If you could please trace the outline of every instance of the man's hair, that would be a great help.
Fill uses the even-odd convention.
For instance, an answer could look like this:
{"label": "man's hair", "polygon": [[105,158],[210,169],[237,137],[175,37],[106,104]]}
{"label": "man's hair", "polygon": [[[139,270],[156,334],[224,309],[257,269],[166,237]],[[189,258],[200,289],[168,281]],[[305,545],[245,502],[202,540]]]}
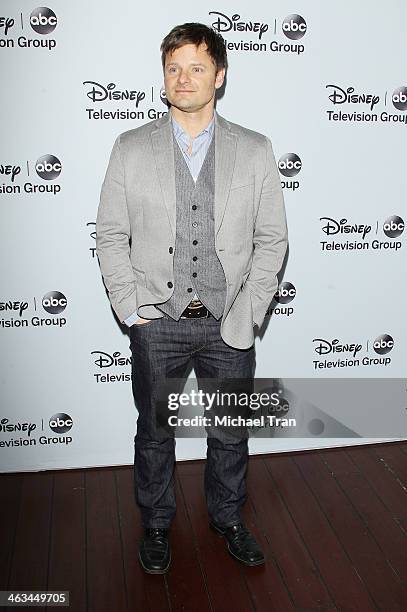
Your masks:
{"label": "man's hair", "polygon": [[167,54],[187,44],[193,44],[198,47],[202,43],[206,44],[207,52],[211,58],[216,67],[216,72],[227,67],[227,56],[225,44],[223,37],[213,29],[201,23],[186,23],[174,27],[165,37],[160,46],[163,70],[165,67],[165,61]]}

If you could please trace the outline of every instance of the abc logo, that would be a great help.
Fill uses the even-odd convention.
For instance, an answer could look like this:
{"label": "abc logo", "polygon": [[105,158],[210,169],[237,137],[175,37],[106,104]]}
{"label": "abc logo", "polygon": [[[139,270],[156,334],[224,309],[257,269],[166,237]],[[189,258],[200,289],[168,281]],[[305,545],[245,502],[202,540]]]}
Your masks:
{"label": "abc logo", "polygon": [[400,236],[403,232],[405,228],[404,222],[402,218],[398,216],[394,215],[385,220],[383,226],[383,230],[386,236],[393,238]]}
{"label": "abc logo", "polygon": [[388,334],[384,334],[377,337],[373,344],[374,351],[379,354],[382,355],[389,353],[392,349],[394,345],[394,341],[392,337]]}
{"label": "abc logo", "polygon": [[407,109],[407,87],[403,86],[402,86],[394,90],[394,91],[392,95],[392,102],[395,108],[399,110],[403,111]]}
{"label": "abc logo", "polygon": [[306,32],[307,28],[306,22],[302,16],[296,14],[292,14],[285,18],[283,22],[282,27],[283,32],[289,39],[293,40],[297,40],[303,37]]}
{"label": "abc logo", "polygon": [[57,25],[57,18],[54,12],[50,9],[46,7],[40,7],[35,9],[31,12],[30,19],[30,24],[32,28],[36,33],[44,35],[48,34],[54,30]]}
{"label": "abc logo", "polygon": [[296,294],[296,288],[292,283],[288,282],[283,282],[279,287],[277,291],[274,296],[276,302],[282,304],[286,304],[290,302],[295,298]]}
{"label": "abc logo", "polygon": [[49,425],[50,429],[56,433],[64,433],[68,431],[72,428],[73,424],[72,418],[68,414],[62,413],[57,413],[51,417],[49,421]]}
{"label": "abc logo", "polygon": [[58,314],[64,311],[67,305],[67,300],[65,296],[61,293],[57,291],[51,291],[44,296],[42,300],[42,305],[45,311],[51,314]]}
{"label": "abc logo", "polygon": [[164,105],[168,106],[168,101],[166,95],[166,93],[164,87],[161,87],[160,92],[160,98]]}
{"label": "abc logo", "polygon": [[59,176],[62,170],[62,166],[60,160],[56,157],[52,155],[44,155],[38,159],[35,165],[36,171],[39,177],[45,180],[53,180]]}
{"label": "abc logo", "polygon": [[300,171],[302,167],[302,162],[298,155],[293,153],[289,153],[282,156],[279,160],[278,164],[278,168],[281,174],[286,177],[291,177],[297,175]]}

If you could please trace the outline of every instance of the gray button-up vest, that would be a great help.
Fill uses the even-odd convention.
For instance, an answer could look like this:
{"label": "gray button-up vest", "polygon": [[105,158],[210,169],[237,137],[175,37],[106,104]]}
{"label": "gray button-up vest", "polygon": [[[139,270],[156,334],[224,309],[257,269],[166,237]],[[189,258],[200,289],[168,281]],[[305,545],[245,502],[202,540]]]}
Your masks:
{"label": "gray button-up vest", "polygon": [[215,177],[215,134],[214,134],[195,184],[176,139],[173,135],[176,193],[176,237],[173,263],[174,269],[174,291],[170,299],[157,307],[172,318],[178,320],[196,292],[199,298],[217,320],[222,317],[226,296],[226,282],[224,272],[215,250],[214,211]]}

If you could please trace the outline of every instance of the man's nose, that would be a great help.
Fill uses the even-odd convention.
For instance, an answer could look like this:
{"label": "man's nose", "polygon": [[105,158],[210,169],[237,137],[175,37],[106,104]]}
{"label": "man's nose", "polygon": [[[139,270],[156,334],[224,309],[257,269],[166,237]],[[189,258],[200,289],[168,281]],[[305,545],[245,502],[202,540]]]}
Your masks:
{"label": "man's nose", "polygon": [[181,84],[185,83],[189,81],[189,76],[187,71],[185,70],[181,70],[179,74],[178,80],[180,84]]}

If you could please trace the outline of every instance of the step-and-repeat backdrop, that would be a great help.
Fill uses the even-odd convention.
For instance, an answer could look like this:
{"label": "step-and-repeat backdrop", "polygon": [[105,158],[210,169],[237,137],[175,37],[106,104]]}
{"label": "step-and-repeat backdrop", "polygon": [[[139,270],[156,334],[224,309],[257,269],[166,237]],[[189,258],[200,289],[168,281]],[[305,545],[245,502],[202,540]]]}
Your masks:
{"label": "step-and-repeat backdrop", "polygon": [[[291,435],[277,427],[273,435],[251,439],[251,452],[271,452],[405,437],[405,389],[407,334],[405,322],[406,192],[407,79],[405,45],[406,3],[401,0],[367,2],[309,0],[306,4],[259,0],[194,4],[181,0],[166,4],[123,1],[114,6],[104,0],[61,2],[39,7],[27,0],[2,1],[0,9],[1,107],[0,174],[1,256],[0,324],[1,360],[0,458],[2,471],[10,471],[132,463],[137,414],[131,394],[129,335],[116,322],[103,287],[95,251],[95,222],[100,190],[113,142],[119,133],[158,118],[166,112],[159,44],[172,26],[189,21],[202,22],[223,33],[230,61],[225,90],[217,105],[218,112],[227,119],[268,135],[272,141],[286,201],[290,246],[278,292],[270,307],[267,323],[256,339],[257,377],[272,379],[290,396],[291,410],[302,408],[302,429]],[[204,457],[206,439],[178,439],[177,458]],[[364,427],[370,419],[376,428]]]}

